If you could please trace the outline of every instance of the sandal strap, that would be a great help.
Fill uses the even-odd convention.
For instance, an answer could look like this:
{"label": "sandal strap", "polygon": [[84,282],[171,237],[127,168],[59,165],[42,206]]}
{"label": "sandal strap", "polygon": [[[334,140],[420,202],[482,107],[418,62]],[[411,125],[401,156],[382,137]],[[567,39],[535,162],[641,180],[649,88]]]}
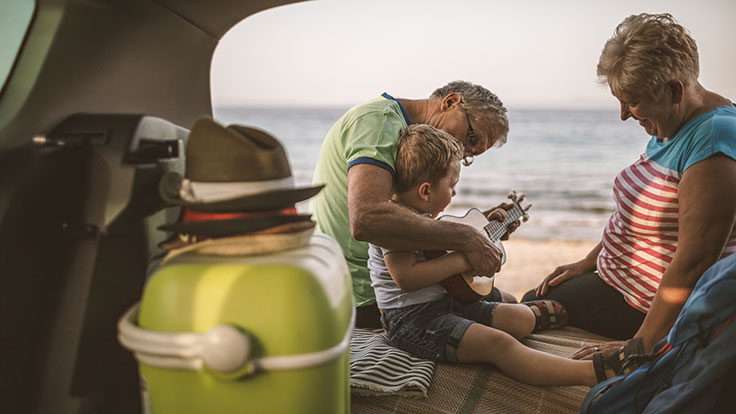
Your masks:
{"label": "sandal strap", "polygon": [[650,355],[646,351],[644,347],[643,339],[639,337],[630,339],[625,346],[627,354],[622,363],[620,374],[628,374],[636,370],[643,363],[650,359]]}
{"label": "sandal strap", "polygon": [[601,353],[594,353],[593,356],[593,366],[597,381],[602,382],[608,379],[605,372],[605,367],[603,358]]}
{"label": "sandal strap", "polygon": [[550,329],[556,329],[566,326],[568,322],[568,314],[563,304],[553,300],[540,300],[536,301],[522,302],[531,308],[535,316],[535,325],[534,332]]}
{"label": "sandal strap", "polygon": [[629,374],[635,370],[645,361],[649,359],[649,354],[646,353],[642,338],[637,337],[629,340],[615,352],[603,360],[604,367],[613,370],[616,375]]}

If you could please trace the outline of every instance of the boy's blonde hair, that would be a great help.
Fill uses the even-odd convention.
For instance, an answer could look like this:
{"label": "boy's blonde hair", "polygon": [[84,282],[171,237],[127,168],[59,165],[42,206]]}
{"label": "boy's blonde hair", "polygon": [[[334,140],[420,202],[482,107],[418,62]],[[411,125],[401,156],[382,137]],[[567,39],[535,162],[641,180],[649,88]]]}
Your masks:
{"label": "boy's blonde hair", "polygon": [[394,192],[400,193],[408,190],[415,186],[425,182],[435,185],[448,174],[453,164],[461,160],[463,156],[463,146],[449,134],[430,125],[422,124],[416,124],[402,130],[399,140],[395,165],[395,174],[393,182]]}

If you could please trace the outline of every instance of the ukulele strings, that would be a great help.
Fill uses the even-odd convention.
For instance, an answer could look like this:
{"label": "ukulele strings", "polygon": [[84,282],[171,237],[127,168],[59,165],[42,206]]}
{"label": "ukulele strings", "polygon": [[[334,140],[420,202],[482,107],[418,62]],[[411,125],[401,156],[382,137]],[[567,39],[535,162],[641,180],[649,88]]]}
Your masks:
{"label": "ukulele strings", "polygon": [[505,233],[510,223],[519,218],[523,215],[523,211],[517,203],[507,214],[507,218],[504,222],[494,221],[489,222],[484,228],[490,239],[495,242],[500,240],[501,236]]}

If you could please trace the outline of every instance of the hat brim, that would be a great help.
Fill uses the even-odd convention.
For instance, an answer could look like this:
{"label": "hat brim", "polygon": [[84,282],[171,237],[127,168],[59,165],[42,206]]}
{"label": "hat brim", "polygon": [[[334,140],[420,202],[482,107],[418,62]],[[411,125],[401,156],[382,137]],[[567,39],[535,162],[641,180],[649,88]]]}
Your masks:
{"label": "hat brim", "polygon": [[314,231],[314,223],[310,226],[299,226],[285,233],[276,233],[245,235],[206,240],[197,243],[185,244],[171,250],[163,259],[164,263],[182,254],[190,251],[200,254],[224,256],[235,256],[265,254],[294,249],[305,246],[309,243]]}
{"label": "hat brim", "polygon": [[165,224],[156,228],[161,230],[193,235],[212,237],[225,237],[237,235],[243,235],[262,231],[277,226],[288,223],[306,222],[311,220],[311,215],[264,215],[221,220],[207,220],[187,222],[178,222]]}
{"label": "hat brim", "polygon": [[208,202],[191,202],[181,199],[179,191],[184,177],[175,172],[167,172],[161,179],[159,186],[159,193],[163,200],[170,204],[182,206],[195,210],[205,212],[264,211],[292,207],[295,203],[312,197],[321,191],[324,185],[289,189],[283,189],[218,201]]}

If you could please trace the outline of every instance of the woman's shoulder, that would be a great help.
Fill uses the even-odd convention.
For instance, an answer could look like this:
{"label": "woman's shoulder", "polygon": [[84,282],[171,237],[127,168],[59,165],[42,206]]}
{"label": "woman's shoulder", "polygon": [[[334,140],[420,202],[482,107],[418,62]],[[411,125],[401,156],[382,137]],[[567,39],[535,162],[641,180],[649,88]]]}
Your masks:
{"label": "woman's shoulder", "polygon": [[717,132],[729,136],[733,139],[736,135],[736,105],[730,104],[732,105],[723,105],[715,109],[713,119],[714,136]]}
{"label": "woman's shoulder", "polygon": [[699,141],[704,141],[714,148],[717,148],[719,144],[726,143],[730,143],[734,144],[734,140],[736,140],[736,106],[730,104],[716,107],[712,110],[699,116],[699,122],[694,123],[691,129],[687,131],[690,136],[690,140]]}
{"label": "woman's shoulder", "polygon": [[732,105],[724,105],[716,108],[708,113],[707,119],[695,130],[694,130],[687,148],[687,159],[684,166],[683,171],[692,165],[713,155],[720,153],[736,160],[736,107]]}
{"label": "woman's shoulder", "polygon": [[700,114],[685,124],[677,134],[674,141],[681,145],[691,144],[700,141],[704,141],[709,142],[721,140],[732,140],[736,138],[736,107],[732,104],[718,106]]}
{"label": "woman's shoulder", "polygon": [[714,122],[712,138],[713,152],[723,154],[736,161],[736,108],[729,109],[729,117],[720,117]]}
{"label": "woman's shoulder", "polygon": [[724,153],[732,158],[736,159],[736,106],[732,105],[726,105],[716,108],[713,118],[711,132],[709,138],[714,152]]}
{"label": "woman's shoulder", "polygon": [[692,165],[717,153],[722,153],[736,160],[736,107],[732,105],[722,105],[699,115],[686,124],[678,133],[674,139],[664,143],[652,139],[647,148],[647,155],[649,159],[678,174],[682,174]]}

